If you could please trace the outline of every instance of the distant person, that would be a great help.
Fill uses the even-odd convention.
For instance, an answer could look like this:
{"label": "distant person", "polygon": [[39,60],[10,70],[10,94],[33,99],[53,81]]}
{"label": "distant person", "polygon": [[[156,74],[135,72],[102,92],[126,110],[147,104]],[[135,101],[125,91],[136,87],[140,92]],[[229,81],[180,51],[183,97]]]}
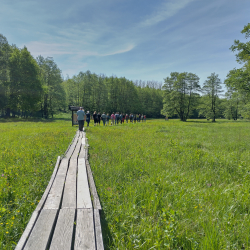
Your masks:
{"label": "distant person", "polygon": [[141,114],[139,114],[138,119],[139,123],[141,120]]}
{"label": "distant person", "polygon": [[120,115],[120,119],[121,125],[124,121],[124,117],[122,113]]}
{"label": "distant person", "polygon": [[101,116],[100,111],[99,113],[98,111],[97,117],[97,121],[99,124],[100,126]]}
{"label": "distant person", "polygon": [[115,120],[115,116],[114,111],[111,115],[111,125],[114,125]]}
{"label": "distant person", "polygon": [[130,113],[129,120],[130,118],[130,123],[131,123],[133,119],[133,115],[131,114]]}
{"label": "distant person", "polygon": [[119,123],[120,115],[119,117],[119,112],[116,112],[115,117],[115,124],[118,124]]}
{"label": "distant person", "polygon": [[104,111],[103,114],[101,116],[103,122],[103,126],[107,125],[106,124],[107,115],[106,115]]}
{"label": "distant person", "polygon": [[135,113],[133,119],[134,117],[134,122],[135,124],[137,119],[136,115]]}
{"label": "distant person", "polygon": [[84,123],[84,119],[86,119],[85,114],[85,113],[82,107],[80,107],[80,108],[77,112],[77,118],[79,127],[79,131],[83,131]]}
{"label": "distant person", "polygon": [[96,111],[95,110],[93,116],[94,122],[94,126],[96,126],[98,122],[98,119]]}
{"label": "distant person", "polygon": [[144,115],[144,120],[146,123],[146,115]]}
{"label": "distant person", "polygon": [[144,115],[142,113],[141,118],[142,123],[144,120]]}
{"label": "distant person", "polygon": [[139,122],[139,115],[137,113],[137,122]]}
{"label": "distant person", "polygon": [[107,113],[106,124],[107,125],[109,125],[109,122],[110,118],[109,113]]}
{"label": "distant person", "polygon": [[129,115],[127,114],[125,115],[126,123],[128,123]]}
{"label": "distant person", "polygon": [[87,127],[88,125],[89,127],[90,119],[90,115],[89,111],[87,111],[86,116]]}
{"label": "distant person", "polygon": [[165,120],[168,121],[168,116],[167,117],[166,115]]}

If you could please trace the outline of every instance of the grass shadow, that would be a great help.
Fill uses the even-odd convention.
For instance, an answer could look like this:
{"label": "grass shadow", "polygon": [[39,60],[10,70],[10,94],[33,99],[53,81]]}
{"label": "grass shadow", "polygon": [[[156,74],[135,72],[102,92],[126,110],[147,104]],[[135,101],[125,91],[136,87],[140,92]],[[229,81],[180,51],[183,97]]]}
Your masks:
{"label": "grass shadow", "polygon": [[28,119],[22,118],[0,118],[0,123],[10,123],[27,122],[35,122],[50,123],[58,121],[71,121],[71,118],[51,118],[47,119],[41,118],[26,118]]}
{"label": "grass shadow", "polygon": [[104,249],[107,250],[112,249],[110,248],[113,244],[113,242],[111,234],[109,229],[107,220],[106,220],[104,211],[102,210],[100,210],[100,214],[101,224],[103,240],[104,245]]}

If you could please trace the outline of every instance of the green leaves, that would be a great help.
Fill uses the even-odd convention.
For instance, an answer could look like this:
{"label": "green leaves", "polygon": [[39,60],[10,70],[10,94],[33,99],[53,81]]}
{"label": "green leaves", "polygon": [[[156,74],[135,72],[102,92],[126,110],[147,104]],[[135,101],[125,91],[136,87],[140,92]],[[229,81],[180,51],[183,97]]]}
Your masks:
{"label": "green leaves", "polygon": [[199,97],[198,91],[200,90],[199,81],[199,77],[192,73],[182,72],[184,73],[172,72],[169,77],[164,79],[165,83],[163,86],[164,94],[164,101],[163,108],[161,112],[164,115],[172,116],[174,115],[178,115],[182,121],[186,121],[187,119],[195,108]]}

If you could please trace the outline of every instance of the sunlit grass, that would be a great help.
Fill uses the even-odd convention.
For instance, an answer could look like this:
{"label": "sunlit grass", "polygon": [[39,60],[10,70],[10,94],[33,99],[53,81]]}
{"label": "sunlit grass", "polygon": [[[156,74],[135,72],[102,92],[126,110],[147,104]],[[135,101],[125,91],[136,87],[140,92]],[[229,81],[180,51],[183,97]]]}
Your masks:
{"label": "sunlit grass", "polygon": [[20,119],[11,119],[8,121],[4,120],[0,120],[0,249],[14,249],[16,244],[21,236],[32,213],[39,201],[47,185],[54,168],[58,156],[64,153],[72,139],[76,131],[76,127],[72,128],[70,120],[54,121],[49,122],[36,120],[24,121]]}
{"label": "sunlit grass", "polygon": [[[249,239],[250,223],[249,214],[250,200],[249,196],[250,184],[250,123],[241,121],[237,122],[221,121],[214,123],[198,120],[184,123],[176,120],[165,121],[161,120],[149,120],[145,123],[117,125],[119,126],[97,127],[92,126],[86,130],[89,141],[90,161],[105,217],[102,221],[106,249],[249,249]],[[62,155],[66,150],[76,131],[76,127],[71,128],[71,122],[66,116],[62,119],[49,122],[30,121],[26,122],[0,122],[0,249],[14,249],[30,217],[45,189],[52,173],[58,155]]]}
{"label": "sunlit grass", "polygon": [[244,122],[219,121],[215,123],[198,120],[184,123],[176,120],[165,121],[161,120],[150,120],[145,123],[135,124],[126,124],[113,127],[91,127],[86,131],[89,142],[90,163],[93,171],[96,184],[106,218],[103,222],[105,243],[107,249],[232,249],[250,249],[250,220],[249,216],[250,198],[250,123]]}

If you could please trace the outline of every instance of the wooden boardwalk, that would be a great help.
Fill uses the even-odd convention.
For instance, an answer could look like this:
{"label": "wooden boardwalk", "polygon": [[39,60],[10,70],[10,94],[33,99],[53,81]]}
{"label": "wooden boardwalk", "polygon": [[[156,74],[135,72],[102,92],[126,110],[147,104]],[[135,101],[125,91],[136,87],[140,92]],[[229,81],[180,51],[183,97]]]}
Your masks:
{"label": "wooden boardwalk", "polygon": [[84,132],[77,131],[75,136],[67,150],[64,158],[58,157],[57,162],[49,183],[37,207],[33,213],[27,226],[15,249],[16,250],[73,250],[71,249],[80,250],[104,250],[100,218],[100,213],[101,207],[90,166],[88,160],[88,153],[87,140]]}

